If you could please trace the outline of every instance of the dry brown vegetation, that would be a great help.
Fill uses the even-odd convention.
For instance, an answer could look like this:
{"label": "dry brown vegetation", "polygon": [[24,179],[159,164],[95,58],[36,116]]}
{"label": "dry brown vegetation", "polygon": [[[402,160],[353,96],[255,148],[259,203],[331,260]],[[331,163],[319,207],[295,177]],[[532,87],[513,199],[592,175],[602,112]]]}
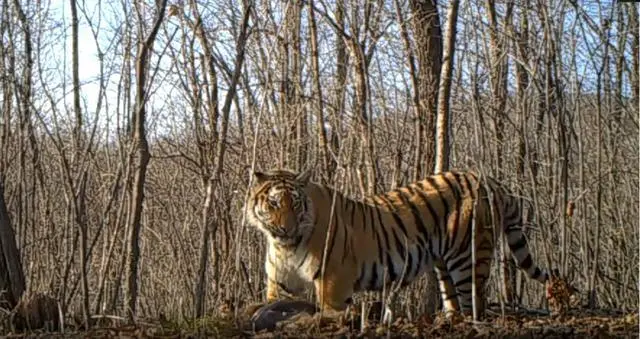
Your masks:
{"label": "dry brown vegetation", "polygon": [[[104,1],[100,2],[7,0],[0,3],[0,92],[3,98],[0,119],[0,274],[3,307],[8,315],[25,293],[47,295],[46,310],[60,309],[68,336],[82,329],[98,336],[207,333],[213,336],[245,336],[235,312],[263,299],[264,236],[245,225],[242,210],[252,170],[284,167],[296,170],[314,168],[314,180],[331,185],[353,198],[395,187],[433,172],[450,168],[472,168],[500,179],[523,199],[528,239],[534,256],[543,267],[556,268],[578,289],[575,305],[564,316],[547,316],[545,289],[513,269],[513,261],[498,259],[488,289],[499,314],[474,328],[466,321],[454,326],[427,320],[438,305],[428,276],[399,292],[395,334],[440,336],[511,335],[632,336],[638,333],[639,226],[638,115],[640,88],[638,9],[637,3],[550,0],[477,1],[355,0]],[[328,324],[313,335],[362,332],[357,327]],[[361,294],[357,302],[378,299],[378,294]],[[525,306],[520,313],[509,312],[511,303]],[[138,326],[121,327],[135,320]],[[6,324],[0,334],[12,331]]]}

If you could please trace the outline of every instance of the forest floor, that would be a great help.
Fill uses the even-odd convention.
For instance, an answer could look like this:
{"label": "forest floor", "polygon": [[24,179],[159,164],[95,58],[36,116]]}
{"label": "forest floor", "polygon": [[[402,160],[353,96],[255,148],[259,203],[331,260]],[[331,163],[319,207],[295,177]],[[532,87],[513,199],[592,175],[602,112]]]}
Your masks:
{"label": "forest floor", "polygon": [[203,337],[224,338],[353,338],[411,338],[416,337],[439,338],[639,338],[639,320],[638,313],[627,313],[604,310],[569,310],[565,315],[550,316],[523,314],[508,314],[504,316],[497,314],[489,314],[485,321],[474,324],[468,320],[460,319],[454,322],[448,321],[441,318],[432,319],[422,317],[412,322],[399,318],[390,328],[373,325],[361,330],[359,320],[343,321],[319,321],[311,316],[301,317],[280,323],[274,331],[263,330],[257,333],[247,329],[247,322],[238,322],[229,317],[203,320],[189,324],[177,324],[159,320],[142,322],[136,326],[96,327],[89,331],[68,331],[64,333],[50,333],[34,332],[26,334],[5,334],[7,338],[199,338]]}
{"label": "forest floor", "polygon": [[[314,326],[307,321],[300,321],[288,323],[274,331],[257,333],[255,337],[261,338],[284,337],[311,337],[316,338],[339,337],[374,338],[412,338],[416,337],[429,338],[638,338],[639,330],[638,313],[626,313],[601,310],[597,311],[575,310],[560,316],[550,316],[511,314],[503,316],[496,314],[488,315],[485,321],[474,324],[470,319],[459,319],[453,322],[441,318],[431,319],[427,317],[423,317],[411,322],[401,318],[396,320],[394,324],[389,327],[373,325],[361,331],[359,324],[330,322]],[[313,324],[319,323],[314,319]]]}

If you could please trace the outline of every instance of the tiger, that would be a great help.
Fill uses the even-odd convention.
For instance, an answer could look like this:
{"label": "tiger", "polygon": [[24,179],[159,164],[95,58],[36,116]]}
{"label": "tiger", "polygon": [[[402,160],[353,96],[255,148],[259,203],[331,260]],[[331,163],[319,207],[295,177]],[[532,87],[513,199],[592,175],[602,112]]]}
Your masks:
{"label": "tiger", "polygon": [[[322,311],[331,314],[342,312],[353,301],[352,294],[362,291],[380,291],[391,284],[403,288],[429,270],[435,271],[442,300],[443,311],[449,316],[458,312],[470,316],[473,304],[478,316],[482,317],[485,310],[484,287],[488,279],[495,245],[498,236],[504,235],[518,267],[532,279],[545,284],[550,274],[534,263],[521,229],[522,214],[518,199],[492,177],[478,175],[475,171],[452,170],[435,174],[387,192],[354,200],[328,187],[311,181],[311,170],[296,172],[285,169],[273,169],[266,171],[254,171],[245,210],[246,221],[265,235],[267,244],[265,263],[267,302],[302,294],[306,288],[315,288],[316,299]],[[474,303],[472,289],[475,280],[476,290]],[[471,253],[475,245],[475,259]],[[475,231],[475,240],[470,239]],[[475,279],[472,275],[475,264]]]}

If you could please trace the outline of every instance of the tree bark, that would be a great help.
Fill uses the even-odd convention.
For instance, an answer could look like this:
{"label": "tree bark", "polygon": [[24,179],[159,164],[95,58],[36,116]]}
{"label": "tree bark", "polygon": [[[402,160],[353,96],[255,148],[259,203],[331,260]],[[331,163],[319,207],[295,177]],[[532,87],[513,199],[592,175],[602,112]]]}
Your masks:
{"label": "tree bark", "polygon": [[316,113],[316,130],[318,142],[318,156],[322,169],[324,175],[330,175],[330,163],[327,138],[325,127],[324,108],[322,90],[320,79],[320,71],[317,30],[313,0],[309,0],[308,13],[311,55],[313,85],[312,98],[313,106]]}
{"label": "tree bark", "polygon": [[[26,281],[21,261],[21,257],[14,230],[11,217],[9,213],[5,196],[6,165],[3,161],[0,165],[0,291],[5,291],[6,295],[0,303],[7,303],[9,307],[14,307],[18,302],[26,289]],[[32,98],[31,80],[33,63],[31,39],[31,33],[28,20],[19,2],[14,0],[15,10],[23,30],[25,61],[23,72],[23,82],[20,87],[21,99],[19,103],[20,115],[20,131],[27,129],[33,145],[35,145],[30,124],[30,106]],[[2,153],[5,154],[9,149],[8,137],[11,130],[9,129],[12,97],[4,97],[10,101],[4,103],[5,112],[3,112],[6,125],[2,136],[3,140]],[[3,2],[3,13],[10,13],[8,2]],[[25,151],[20,153],[22,171]],[[2,47],[3,55],[0,55],[3,59],[3,66],[6,50]],[[2,86],[5,90],[11,85]],[[9,90],[5,95],[9,94],[14,91]]]}
{"label": "tree bark", "polygon": [[[500,177],[503,164],[503,159],[502,146],[504,139],[504,112],[506,105],[508,61],[506,55],[506,49],[504,41],[499,37],[498,30],[498,22],[495,5],[495,0],[486,0],[486,6],[488,11],[490,48],[491,52],[491,64],[492,66],[490,70],[491,88],[494,103],[491,108],[495,122],[495,128],[496,140],[498,144],[496,148],[496,167],[498,171],[498,177]],[[509,1],[505,21],[509,21],[513,8],[513,2]]]}
{"label": "tree bark", "polygon": [[[416,109],[417,117],[415,125],[416,145],[414,160],[414,181],[420,179],[426,172],[435,167],[435,120],[437,113],[438,90],[442,65],[442,36],[437,6],[437,2],[433,0],[409,0],[413,15],[412,22],[414,33],[416,54],[418,63],[418,100],[419,104]],[[438,292],[438,283],[434,272],[429,272],[426,289],[426,296],[427,313],[431,314],[441,307],[441,299]]]}
{"label": "tree bark", "polygon": [[[67,171],[66,175],[70,191],[69,193],[73,200],[72,202],[77,226],[80,233],[80,264],[81,270],[80,275],[82,290],[82,314],[85,328],[90,328],[90,316],[89,293],[87,263],[88,241],[86,219],[84,216],[85,208],[84,208],[86,173],[82,175],[80,181],[79,194],[76,195],[73,188],[73,179],[71,179],[71,172]],[[76,0],[70,0],[72,23],[72,68],[73,90],[73,98],[75,118],[76,119],[73,133],[73,137],[75,141],[75,150],[72,161],[77,162],[82,146],[83,133],[82,129],[83,123],[80,101],[79,59],[78,52],[78,23],[77,5]],[[80,170],[77,164],[73,164],[75,170]]]}
{"label": "tree bark", "polygon": [[[490,74],[492,97],[492,115],[495,122],[496,150],[496,155],[495,159],[496,163],[497,177],[502,179],[503,163],[504,125],[507,94],[508,61],[506,55],[506,43],[499,37],[498,30],[498,21],[495,0],[486,0],[485,4],[488,12],[489,26],[490,56]],[[504,237],[500,237],[500,262],[502,281],[502,293],[507,302],[513,304],[514,300],[514,292],[513,287],[515,282],[512,259],[507,253]],[[513,9],[514,1],[508,1],[505,17],[505,26],[510,26]]]}
{"label": "tree bark", "polygon": [[290,89],[292,90],[291,97],[291,105],[289,109],[295,122],[292,132],[295,137],[294,140],[295,144],[291,154],[292,158],[291,168],[299,172],[307,162],[307,141],[309,138],[309,134],[307,130],[307,118],[306,107],[303,103],[302,97],[303,93],[302,56],[301,38],[302,2],[293,1],[293,10],[294,8],[293,20],[289,26],[292,45],[292,83]]}
{"label": "tree bark", "polygon": [[[602,198],[603,186],[602,182],[603,170],[603,147],[602,143],[603,133],[603,110],[605,109],[602,96],[610,94],[603,90],[603,81],[607,76],[605,73],[608,67],[610,61],[609,48],[610,36],[609,27],[605,27],[601,36],[603,43],[602,61],[597,70],[596,96],[597,126],[597,136],[596,145],[597,149],[596,162],[596,179],[597,183],[595,192],[596,220],[594,235],[592,265],[589,276],[587,278],[588,304],[590,308],[594,308],[598,305],[596,289],[596,285],[598,280],[600,265],[599,263],[600,259],[602,223],[603,216],[602,205]],[[594,57],[594,67],[596,61]]]}
{"label": "tree bark", "polygon": [[366,177],[366,185],[361,185],[364,189],[361,195],[371,195],[375,193],[376,181],[375,167],[373,157],[374,148],[373,141],[373,131],[369,117],[368,110],[368,100],[367,77],[368,63],[365,56],[364,46],[353,38],[349,40],[355,69],[354,76],[355,98],[359,132],[362,137],[361,152],[359,164],[364,166],[364,173],[360,173],[361,181],[364,174]]}
{"label": "tree bark", "polygon": [[[516,39],[516,52],[517,60],[515,68],[516,76],[516,109],[520,117],[519,125],[520,131],[517,164],[517,178],[519,182],[525,182],[526,176],[526,171],[525,163],[528,156],[526,134],[528,130],[528,121],[530,113],[529,109],[529,105],[526,94],[526,90],[529,85],[529,75],[526,69],[529,63],[528,58],[529,53],[528,40],[529,36],[528,11],[525,6],[520,16],[519,29],[516,31],[512,24],[511,29],[512,34]],[[511,288],[518,303],[521,303],[522,294],[518,292],[517,288],[518,272],[515,268],[515,261],[509,260],[509,273],[514,272],[515,276],[511,281]],[[523,210],[523,220],[527,220],[530,209],[524,210],[524,199],[521,198],[519,203]],[[523,191],[522,195],[526,195]],[[525,228],[523,225],[523,233]]]}
{"label": "tree bark", "polygon": [[453,67],[455,48],[457,19],[458,15],[459,0],[451,0],[447,16],[447,26],[445,34],[444,47],[444,54],[440,80],[440,86],[438,96],[438,112],[436,122],[436,140],[435,163],[434,174],[448,170],[449,166],[449,145],[450,123],[450,105],[451,79]]}
{"label": "tree bark", "polygon": [[279,100],[280,117],[277,128],[280,132],[282,140],[280,166],[294,170],[298,170],[306,157],[306,151],[303,139],[305,138],[306,130],[304,115],[302,112],[301,97],[301,48],[300,39],[302,6],[302,2],[290,0],[286,2],[284,17],[282,25],[282,37],[278,37],[280,56],[280,69]]}
{"label": "tree bark", "polygon": [[131,158],[131,163],[135,166],[132,195],[129,210],[129,221],[127,273],[127,288],[125,298],[125,313],[129,322],[133,323],[136,315],[136,306],[138,295],[138,267],[140,255],[139,239],[140,237],[142,209],[144,200],[144,189],[146,178],[147,167],[150,159],[149,148],[145,129],[147,92],[146,81],[148,69],[149,57],[157,34],[165,15],[167,0],[163,0],[159,3],[157,16],[149,35],[142,40],[139,46],[136,67],[136,97],[135,110],[132,117],[133,137],[133,143]]}
{"label": "tree bark", "polygon": [[[336,80],[336,84],[334,92],[335,108],[333,119],[332,129],[330,139],[331,148],[334,154],[338,154],[341,146],[339,137],[342,131],[342,124],[345,108],[345,97],[347,86],[347,80],[349,57],[344,37],[339,36],[339,32],[337,32],[338,36],[335,43],[336,53],[336,71],[335,76]],[[337,0],[335,15],[337,28],[341,33],[345,28],[345,0]],[[337,166],[336,160],[332,158],[329,173],[327,173],[327,178],[331,178]]]}
{"label": "tree bark", "polygon": [[419,104],[417,108],[417,118],[415,126],[417,140],[414,159],[414,180],[418,180],[428,171],[434,167],[435,143],[435,119],[437,115],[437,102],[439,82],[442,64],[442,36],[436,0],[411,0],[410,4],[413,16],[412,21],[416,46],[415,47],[418,64],[418,77],[419,81],[418,96]]}

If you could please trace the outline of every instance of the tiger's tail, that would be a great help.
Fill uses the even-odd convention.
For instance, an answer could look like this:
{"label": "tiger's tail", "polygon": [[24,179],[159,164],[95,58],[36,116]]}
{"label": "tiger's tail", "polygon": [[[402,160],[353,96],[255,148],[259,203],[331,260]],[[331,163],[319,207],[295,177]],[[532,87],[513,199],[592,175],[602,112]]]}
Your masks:
{"label": "tiger's tail", "polygon": [[527,241],[522,231],[522,214],[521,209],[516,199],[510,199],[506,205],[503,222],[505,234],[509,248],[519,268],[527,273],[528,277],[544,284],[549,279],[549,272],[538,267],[534,262],[528,247]]}

